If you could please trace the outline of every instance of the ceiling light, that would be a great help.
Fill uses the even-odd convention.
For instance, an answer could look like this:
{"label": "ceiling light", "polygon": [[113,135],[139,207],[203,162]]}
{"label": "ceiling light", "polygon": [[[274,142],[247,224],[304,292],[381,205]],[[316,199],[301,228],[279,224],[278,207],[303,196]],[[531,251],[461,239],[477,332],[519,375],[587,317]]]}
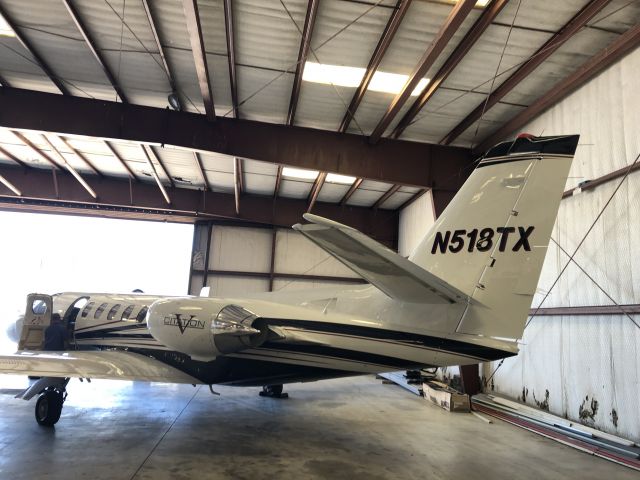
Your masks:
{"label": "ceiling light", "polygon": [[326,181],[330,183],[335,183],[340,184],[351,185],[356,179],[356,177],[329,173],[326,178]]}
{"label": "ceiling light", "polygon": [[174,91],[168,95],[168,102],[172,109],[176,111],[180,111],[182,108],[180,100],[176,92]]}
{"label": "ceiling light", "polygon": [[4,18],[0,14],[0,36],[15,37],[15,33],[13,30],[8,24]]}
{"label": "ceiling light", "polygon": [[[354,88],[359,86],[367,69],[363,68],[323,64],[312,62],[306,62],[303,74],[303,80],[310,82]],[[376,71],[373,76],[369,84],[368,89],[373,91],[396,94],[400,92],[408,80],[408,75],[397,74],[385,72]],[[422,78],[419,82],[418,86],[412,91],[411,96],[417,96],[426,86],[430,80]]]}
{"label": "ceiling light", "polygon": [[282,173],[284,177],[307,180],[315,180],[317,177],[319,172],[314,170],[299,169],[295,168],[287,167],[283,167],[283,171]]}

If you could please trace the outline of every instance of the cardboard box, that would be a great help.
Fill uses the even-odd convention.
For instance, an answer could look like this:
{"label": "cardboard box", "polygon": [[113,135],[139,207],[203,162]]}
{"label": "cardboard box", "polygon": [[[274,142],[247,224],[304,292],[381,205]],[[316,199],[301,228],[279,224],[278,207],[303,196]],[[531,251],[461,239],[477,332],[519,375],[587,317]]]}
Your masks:
{"label": "cardboard box", "polygon": [[424,398],[446,410],[452,412],[470,412],[470,401],[468,395],[459,393],[451,389],[434,385],[423,383],[423,394]]}

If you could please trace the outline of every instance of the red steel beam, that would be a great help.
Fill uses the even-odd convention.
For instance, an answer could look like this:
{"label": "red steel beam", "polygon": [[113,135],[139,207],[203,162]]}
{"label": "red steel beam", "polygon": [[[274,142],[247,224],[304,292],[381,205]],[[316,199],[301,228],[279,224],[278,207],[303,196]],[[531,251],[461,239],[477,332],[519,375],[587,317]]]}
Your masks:
{"label": "red steel beam", "polygon": [[204,105],[206,117],[210,121],[216,121],[212,87],[207,61],[206,54],[199,13],[197,0],[183,0],[182,3],[185,14],[188,31],[200,89]]}
{"label": "red steel beam", "polygon": [[319,0],[308,0],[308,4],[302,36],[299,49],[298,57],[287,117],[286,125],[293,125],[299,97],[302,81],[302,77],[306,61],[310,48],[311,40],[319,3]]}
{"label": "red steel beam", "polygon": [[371,208],[373,209],[377,209],[387,200],[395,193],[401,188],[401,185],[395,184],[397,185],[394,185],[386,192],[373,204]]}
{"label": "red steel beam", "polygon": [[30,140],[26,136],[19,132],[14,131],[13,134],[24,144],[28,147],[38,156],[44,160],[51,165],[54,170],[59,169],[63,170],[65,168],[59,164],[51,157],[41,150]]}
{"label": "red steel beam", "polygon": [[278,164],[276,179],[275,183],[274,190],[273,198],[277,198],[278,196],[282,180],[283,172],[283,166]]}
{"label": "red steel beam", "polygon": [[359,86],[355,92],[338,129],[339,132],[346,132],[354,116],[356,111],[364,96],[371,81],[390,45],[408,9],[413,0],[398,0],[396,7],[391,14],[384,30],[372,55],[364,75]]}
{"label": "red steel beam", "polygon": [[213,152],[298,168],[321,171],[397,184],[428,188],[436,186],[458,188],[465,179],[456,175],[473,161],[469,149],[398,140],[384,139],[374,146],[368,144],[365,136],[221,117],[215,122],[208,122],[204,115],[136,105],[3,87],[0,91],[0,126],[8,128],[53,132],[64,135],[82,135],[107,139],[118,139],[158,145],[162,144],[206,152]]}
{"label": "red steel beam", "polygon": [[[53,71],[49,65],[33,46],[29,40],[22,33],[10,15],[0,6],[0,16],[13,31],[17,39],[20,43],[29,53],[32,56],[36,63],[63,95],[72,95],[64,83]],[[5,87],[9,86],[5,79],[0,82]]]}
{"label": "red steel beam", "polygon": [[234,189],[235,207],[236,215],[240,215],[240,197],[242,193],[243,188],[242,181],[242,177],[241,160],[237,156],[234,160]]}
{"label": "red steel beam", "polygon": [[524,80],[539,66],[554,53],[569,39],[579,31],[600,11],[609,4],[611,0],[592,0],[551,38],[542,46],[508,78],[498,87],[465,118],[444,137],[440,143],[444,145],[449,145],[478,120],[489,110]]}
{"label": "red steel beam", "polygon": [[511,133],[525,125],[534,118],[567,96],[614,63],[640,46],[640,24],[628,30],[606,47],[593,56],[567,77],[559,82],[537,100],[503,125],[496,131],[483,140],[476,148],[475,152],[484,152],[500,141],[504,140]]}
{"label": "red steel beam", "polygon": [[80,32],[91,52],[98,63],[117,94],[123,103],[128,103],[128,99],[121,88],[116,78],[109,67],[101,52],[97,47],[94,41],[75,6],[71,0],[62,0],[76,26]]}
{"label": "red steel beam", "polygon": [[461,0],[455,5],[438,33],[423,56],[414,69],[401,92],[397,94],[385,113],[371,134],[369,141],[372,144],[376,144],[404,105],[419,82],[433,65],[446,46],[473,8],[477,0]]}
{"label": "red steel beam", "polygon": [[150,28],[160,57],[161,62],[169,83],[172,92],[177,94],[177,90],[173,76],[167,60],[165,52],[159,35],[151,6],[148,0],[141,0],[147,19]]}
{"label": "red steel beam", "polygon": [[114,148],[109,141],[103,140],[106,146],[110,152],[118,161],[127,172],[131,179],[137,182],[140,180],[133,171],[127,164]]}
{"label": "red steel beam", "polygon": [[340,203],[341,206],[345,205],[347,202],[359,187],[362,183],[364,179],[362,178],[356,178],[356,179],[345,194],[341,200]]}
{"label": "red steel beam", "polygon": [[224,0],[223,4],[224,8],[225,26],[226,40],[228,55],[228,64],[231,93],[233,112],[235,118],[239,118],[237,87],[236,62],[235,55],[235,39],[233,21],[233,15],[232,0]]}
{"label": "red steel beam", "polygon": [[399,138],[400,136],[426,104],[434,95],[438,89],[454,70],[481,36],[484,32],[506,5],[509,0],[493,0],[490,4],[485,7],[481,15],[440,69],[421,93],[394,129],[390,138]]}
{"label": "red steel beam", "polygon": [[20,166],[24,168],[30,168],[29,165],[24,162],[7,150],[4,147],[0,146],[0,153]]}
{"label": "red steel beam", "polygon": [[[23,197],[18,200],[12,195],[0,196],[0,208],[6,210],[24,210],[38,212],[77,214],[85,215],[187,222],[193,223],[198,220],[227,219],[236,219],[234,194],[179,188],[168,188],[171,198],[171,205],[167,204],[157,186],[153,183],[141,182],[132,185],[133,195],[129,195],[129,180],[107,177],[94,179],[93,185],[100,194],[99,198],[88,202],[85,191],[67,171],[57,172],[59,199],[51,179],[51,171],[41,169],[24,169],[7,165],[0,165],[0,174],[22,190]],[[351,226],[392,247],[396,243],[398,224],[398,211],[376,211],[362,207],[341,207],[335,204],[317,203],[313,212],[317,214]],[[278,198],[274,200],[269,196],[245,194],[243,198],[243,220],[288,228],[292,225],[300,222],[307,208],[307,199]]]}
{"label": "red steel beam", "polygon": [[308,204],[307,213],[311,212],[315,204],[319,194],[323,186],[327,176],[327,172],[320,172],[317,177],[312,187],[308,200]]}
{"label": "red steel beam", "polygon": [[193,152],[195,162],[202,179],[204,186],[204,190],[210,190],[211,188],[208,181],[200,156],[201,155],[197,152]]}
{"label": "red steel beam", "polygon": [[95,174],[99,176],[104,176],[93,164],[88,158],[74,147],[73,147],[67,138],[61,136],[60,139],[64,144],[68,148],[90,168]]}

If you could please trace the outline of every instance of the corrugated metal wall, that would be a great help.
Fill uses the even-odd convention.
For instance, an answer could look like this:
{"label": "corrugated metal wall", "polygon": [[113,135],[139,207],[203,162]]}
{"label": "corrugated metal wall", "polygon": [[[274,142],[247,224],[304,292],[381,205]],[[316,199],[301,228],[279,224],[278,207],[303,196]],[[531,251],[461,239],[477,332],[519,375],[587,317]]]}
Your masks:
{"label": "corrugated metal wall", "polygon": [[223,225],[219,224],[198,223],[194,231],[194,238],[191,275],[189,289],[190,294],[198,295],[203,286],[210,286],[210,296],[231,296],[251,293],[326,286],[338,286],[360,281],[353,272],[298,233],[290,229]]}
{"label": "corrugated metal wall", "polygon": [[398,253],[404,257],[408,257],[418,245],[435,220],[435,216],[431,191],[428,191],[402,210],[400,214],[399,225],[398,248]]}
{"label": "corrugated metal wall", "polygon": [[[551,412],[636,441],[640,440],[640,329],[625,315],[603,316],[539,316],[534,318],[525,332],[519,356],[505,361],[495,375],[490,388],[533,405],[547,405]],[[582,181],[596,178],[632,163],[640,151],[640,51],[636,50],[535,120],[524,130],[536,135],[582,134],[567,186],[572,188]],[[575,260],[619,304],[640,304],[640,171],[628,177],[576,255]],[[563,200],[552,237],[569,253],[573,252],[619,183],[618,179]],[[611,301],[576,265],[570,264],[542,307],[569,306],[612,305]],[[533,306],[538,306],[569,258],[552,242],[547,255]],[[484,375],[488,377],[497,365],[485,365]],[[640,324],[640,314],[633,319]]]}

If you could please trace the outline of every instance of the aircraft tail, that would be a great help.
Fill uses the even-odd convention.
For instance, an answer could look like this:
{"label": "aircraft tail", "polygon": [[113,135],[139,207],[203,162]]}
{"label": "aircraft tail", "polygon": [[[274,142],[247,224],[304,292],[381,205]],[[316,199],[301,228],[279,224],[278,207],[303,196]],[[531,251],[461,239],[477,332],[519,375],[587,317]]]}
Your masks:
{"label": "aircraft tail", "polygon": [[525,323],[537,285],[561,198],[578,141],[579,135],[544,137],[520,136],[516,140],[497,145],[489,151],[433,226],[409,259],[421,267],[469,297],[468,304],[461,318],[452,319],[452,332],[513,339],[521,338]]}

